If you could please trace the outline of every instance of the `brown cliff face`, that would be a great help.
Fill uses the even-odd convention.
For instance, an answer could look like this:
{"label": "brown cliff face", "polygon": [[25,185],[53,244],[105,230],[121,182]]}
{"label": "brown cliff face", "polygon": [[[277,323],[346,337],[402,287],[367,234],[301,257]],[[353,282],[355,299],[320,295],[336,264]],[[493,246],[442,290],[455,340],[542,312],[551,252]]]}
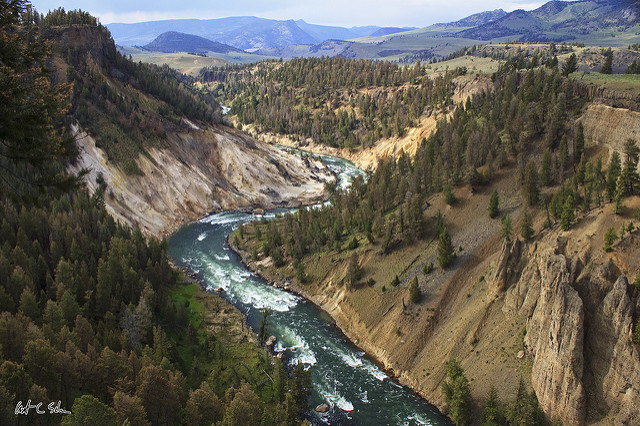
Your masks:
{"label": "brown cliff face", "polygon": [[[571,286],[570,275],[565,257],[554,253],[550,250],[545,250],[533,258],[519,280],[525,283],[531,283],[532,298],[528,294],[520,305],[520,312],[527,315],[525,343],[529,355],[533,360],[531,375],[531,382],[543,410],[554,418],[559,418],[566,425],[579,425],[585,422],[585,397],[582,380],[584,362],[583,357],[584,314],[582,301],[577,293]],[[529,304],[523,304],[527,298],[536,300],[532,312]],[[508,292],[521,294],[521,288],[515,286]]]}
{"label": "brown cliff face", "polygon": [[610,153],[615,150],[622,155],[624,150],[624,144],[627,139],[633,139],[640,143],[640,112],[633,111],[622,108],[616,108],[600,104],[594,104],[589,106],[579,121],[583,124],[585,138],[593,144],[603,146],[609,149]]}
{"label": "brown cliff face", "polygon": [[[506,289],[503,310],[510,315],[526,316],[526,335],[523,342],[532,361],[531,382],[542,408],[549,417],[570,425],[581,425],[598,417],[605,411],[616,424],[634,424],[640,420],[640,393],[637,386],[640,381],[640,359],[637,348],[632,342],[632,329],[635,307],[629,294],[631,290],[624,275],[620,275],[613,285],[611,277],[619,271],[606,256],[596,259],[591,272],[582,269],[580,258],[589,258],[588,252],[579,254],[570,263],[563,253],[562,240],[548,238],[552,244],[530,256],[519,280]],[[498,263],[497,277],[523,260],[511,257],[510,262]],[[503,255],[511,250],[503,247]],[[548,243],[542,240],[538,246]]]}
{"label": "brown cliff face", "polygon": [[638,366],[639,355],[637,346],[631,343],[632,324],[634,311],[634,307],[628,293],[629,288],[626,277],[620,276],[606,296],[594,314],[590,325],[591,329],[599,331],[589,337],[585,343],[585,352],[589,357],[585,372],[589,370],[589,381],[602,396],[604,400],[598,401],[597,397],[590,398],[594,403],[616,414],[614,420],[616,424],[637,424],[640,420],[640,390],[637,385],[640,381],[640,370]]}

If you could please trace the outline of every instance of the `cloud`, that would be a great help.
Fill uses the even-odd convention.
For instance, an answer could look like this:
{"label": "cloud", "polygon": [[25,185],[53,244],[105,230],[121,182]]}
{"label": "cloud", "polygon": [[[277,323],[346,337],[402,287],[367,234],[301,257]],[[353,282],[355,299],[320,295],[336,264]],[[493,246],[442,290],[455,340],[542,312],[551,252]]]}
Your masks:
{"label": "cloud", "polygon": [[276,19],[303,19],[308,22],[317,24],[351,26],[362,25],[397,26],[411,26],[422,27],[438,22],[445,22],[457,20],[474,13],[501,8],[510,11],[517,9],[531,10],[545,3],[528,0],[503,1],[499,0],[449,0],[444,6],[442,1],[430,0],[396,0],[392,2],[385,0],[269,0],[236,0],[232,1],[190,0],[179,2],[172,0],[113,0],[109,1],[99,0],[33,0],[33,4],[41,13],[61,6],[68,10],[81,8],[97,16],[103,24],[115,22],[137,22],[153,20],[188,18],[210,19],[231,16],[245,16],[250,15]]}

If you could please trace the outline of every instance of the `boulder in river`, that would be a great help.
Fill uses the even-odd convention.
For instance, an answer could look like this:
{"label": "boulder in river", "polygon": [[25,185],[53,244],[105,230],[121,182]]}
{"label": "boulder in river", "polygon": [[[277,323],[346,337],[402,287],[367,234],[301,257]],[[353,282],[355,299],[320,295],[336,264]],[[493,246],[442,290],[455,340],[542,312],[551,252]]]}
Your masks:
{"label": "boulder in river", "polygon": [[330,410],[330,406],[328,404],[324,403],[319,405],[315,408],[315,411],[321,413],[325,413],[329,411]]}
{"label": "boulder in river", "polygon": [[267,347],[271,347],[275,345],[276,341],[276,337],[272,335],[266,340],[265,344]]}

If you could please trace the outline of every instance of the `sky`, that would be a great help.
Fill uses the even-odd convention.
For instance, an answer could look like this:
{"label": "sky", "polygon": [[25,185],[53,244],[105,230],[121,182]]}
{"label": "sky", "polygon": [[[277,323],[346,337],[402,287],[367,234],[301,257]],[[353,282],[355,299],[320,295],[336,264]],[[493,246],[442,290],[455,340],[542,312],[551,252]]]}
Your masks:
{"label": "sky", "polygon": [[309,23],[350,27],[367,25],[424,27],[439,22],[451,22],[475,13],[501,8],[508,12],[518,9],[531,10],[545,3],[531,0],[439,0],[228,0],[224,1],[216,0],[75,0],[32,0],[31,2],[38,11],[42,13],[63,6],[66,10],[81,9],[99,18],[101,23],[106,24],[117,22],[129,23],[155,20],[188,18],[207,19],[235,16],[255,16],[280,20],[289,19],[302,19]]}

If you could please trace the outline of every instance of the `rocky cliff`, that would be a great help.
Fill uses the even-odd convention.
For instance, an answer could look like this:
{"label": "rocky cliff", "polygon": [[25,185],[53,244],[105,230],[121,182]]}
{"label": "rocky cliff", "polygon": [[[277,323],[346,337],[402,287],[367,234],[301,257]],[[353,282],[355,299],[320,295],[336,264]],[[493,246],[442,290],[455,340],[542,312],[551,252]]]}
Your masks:
{"label": "rocky cliff", "polygon": [[127,225],[138,226],[147,233],[158,236],[168,233],[184,222],[195,220],[212,211],[247,208],[271,208],[313,203],[326,198],[325,183],[335,182],[333,174],[320,162],[283,152],[223,124],[218,103],[209,95],[198,90],[193,80],[168,68],[133,63],[118,53],[108,31],[102,26],[67,26],[50,28],[46,36],[52,41],[53,55],[49,61],[55,83],[67,83],[73,86],[69,119],[79,150],[79,157],[68,168],[72,174],[86,168],[86,184],[92,194],[99,186],[104,186],[104,200],[109,213]]}
{"label": "rocky cliff", "polygon": [[272,208],[314,203],[325,198],[325,183],[333,183],[336,177],[319,161],[288,154],[257,141],[236,130],[220,125],[208,128],[201,128],[189,121],[185,131],[168,135],[164,145],[147,149],[148,156],[140,154],[136,161],[143,175],[128,175],[120,168],[107,161],[104,152],[96,146],[94,139],[74,125],[74,130],[80,154],[77,162],[68,168],[72,173],[87,168],[86,183],[92,194],[102,180],[106,186],[105,197],[106,207],[116,218],[129,225],[138,226],[147,233],[159,236],[167,233],[183,223],[195,220],[212,211],[246,208]]}
{"label": "rocky cliff", "polygon": [[[564,425],[583,425],[588,418],[593,420],[598,409],[608,412],[615,424],[632,424],[640,421],[640,398],[638,392],[640,361],[637,348],[632,342],[632,323],[636,311],[631,295],[639,296],[609,256],[587,244],[573,243],[573,256],[569,257],[565,254],[566,240],[549,234],[539,245],[532,256],[527,256],[526,265],[518,279],[505,289],[503,310],[510,315],[519,315],[526,318],[525,348],[532,360],[531,381],[543,409],[550,417],[561,419]],[[512,257],[509,262],[497,265],[496,278],[522,261],[522,257]],[[513,245],[503,245],[501,258],[513,250]]]}
{"label": "rocky cliff", "polygon": [[617,151],[622,155],[624,143],[628,139],[633,139],[640,142],[640,112],[632,111],[625,108],[616,108],[601,104],[593,104],[588,107],[583,115],[580,119],[584,127],[584,134],[586,139],[594,145],[603,146],[609,149],[609,151]]}

